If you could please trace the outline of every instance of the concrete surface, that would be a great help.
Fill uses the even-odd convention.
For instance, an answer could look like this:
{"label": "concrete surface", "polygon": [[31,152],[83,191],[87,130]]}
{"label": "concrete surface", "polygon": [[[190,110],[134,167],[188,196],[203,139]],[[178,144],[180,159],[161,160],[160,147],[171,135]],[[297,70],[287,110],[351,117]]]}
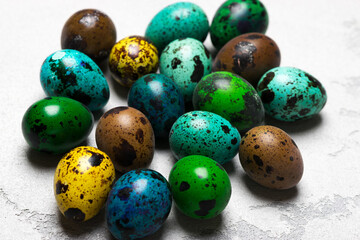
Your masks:
{"label": "concrete surface", "polygon": [[[148,239],[354,239],[360,239],[360,102],[359,98],[360,86],[360,1],[308,0],[299,1],[279,0],[263,0],[270,16],[270,23],[267,34],[279,44],[282,57],[282,66],[293,66],[308,71],[322,82],[328,92],[328,102],[320,115],[307,121],[285,124],[270,119],[268,123],[281,127],[291,135],[301,150],[305,168],[303,178],[297,187],[286,191],[272,191],[255,184],[244,175],[237,156],[226,167],[231,179],[233,191],[229,205],[221,215],[211,220],[200,221],[187,218],[174,208],[162,229]],[[1,0],[0,5],[0,74],[1,78],[0,99],[1,123],[0,206],[0,239],[113,239],[107,230],[103,210],[94,219],[84,223],[74,223],[63,218],[57,208],[52,188],[54,171],[60,157],[37,152],[30,149],[23,138],[20,125],[23,114],[30,105],[45,96],[40,86],[39,73],[42,62],[47,56],[60,48],[60,36],[63,25],[70,15],[83,8],[97,8],[108,14],[115,23],[119,40],[127,35],[143,34],[149,21],[162,8],[175,0],[100,1],[90,0],[41,1]],[[173,163],[173,159],[166,145],[158,146],[151,167],[167,177]],[[127,90],[119,87],[106,72],[111,89],[111,98],[104,110],[126,104]],[[205,10],[210,20],[222,1],[196,0],[195,2]],[[94,131],[87,140],[89,145],[95,146]],[[211,43],[208,38],[205,45],[211,48]],[[94,117],[100,118],[101,112]]]}

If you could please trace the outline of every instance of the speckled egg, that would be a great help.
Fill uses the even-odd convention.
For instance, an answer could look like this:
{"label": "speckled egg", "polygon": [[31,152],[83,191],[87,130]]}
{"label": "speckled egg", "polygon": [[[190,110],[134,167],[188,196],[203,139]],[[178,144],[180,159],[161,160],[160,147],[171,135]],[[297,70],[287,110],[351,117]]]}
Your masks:
{"label": "speckled egg", "polygon": [[121,40],[114,45],[111,51],[109,59],[109,67],[112,77],[119,83],[123,86],[129,87],[139,78],[147,74],[156,72],[158,68],[159,62],[158,51],[154,45],[147,39],[143,37],[139,36],[130,36]]}
{"label": "speckled egg", "polygon": [[263,123],[265,116],[265,112],[260,98],[255,89],[243,78],[235,74],[228,72],[215,72],[203,77],[194,90],[193,101],[194,109],[212,112],[218,114],[226,119],[242,133],[255,126],[260,125]]}
{"label": "speckled egg", "polygon": [[197,5],[193,3],[189,2],[177,2],[166,7],[156,14],[147,27],[145,35],[147,37],[153,42],[161,54],[164,47],[174,40],[188,37],[197,39],[202,42],[205,40],[209,30],[209,23],[206,15],[204,11]]}
{"label": "speckled egg", "polygon": [[247,33],[234,38],[221,48],[214,61],[213,71],[227,71],[235,73],[243,77],[256,88],[258,82],[264,73],[271,69],[279,66],[281,57],[280,55],[280,51],[277,45],[272,39],[261,33]]}
{"label": "speckled egg", "polygon": [[154,133],[151,124],[144,114],[133,108],[132,107],[120,107],[116,107],[103,114],[98,123],[95,135],[97,147],[108,154],[113,162],[116,169],[117,170],[123,173],[133,169],[141,168],[145,168],[149,166],[153,158],[154,153],[155,141]]}
{"label": "speckled egg", "polygon": [[64,153],[84,142],[92,130],[94,121],[92,113],[81,103],[72,99],[61,97],[48,97],[37,102],[30,106],[24,115],[22,121],[22,132],[25,139],[32,149],[53,153]]}
{"label": "speckled egg", "polygon": [[173,80],[162,74],[148,74],[135,82],[130,89],[128,97],[128,105],[141,111],[148,119],[151,123],[156,137],[164,139],[164,138],[168,139],[170,130],[174,122],[185,112],[183,96]]}
{"label": "speckled egg", "polygon": [[251,32],[256,32],[265,33],[267,29],[269,21],[268,16],[267,10],[261,2],[257,0],[228,0],[222,4],[216,12],[211,25],[210,30],[211,41],[216,48],[219,49],[225,45],[229,41],[233,38],[239,35]]}
{"label": "speckled egg", "polygon": [[61,96],[74,99],[84,104],[92,111],[98,110],[105,106],[109,98],[109,89],[108,84],[102,72],[93,60],[84,54],[76,50],[67,49],[57,51],[46,58],[42,65],[40,75],[41,85],[47,96]]}
{"label": "speckled egg", "polygon": [[211,56],[207,50],[201,42],[192,38],[186,38],[184,39],[179,39],[172,42],[165,48],[160,58],[160,72],[169,77],[178,85],[184,97],[185,102],[191,102],[194,89],[203,76],[209,74],[211,71]]}
{"label": "speckled egg", "polygon": [[135,239],[142,238],[155,232],[160,228],[167,218],[170,212],[172,204],[172,196],[169,184],[165,178],[159,173],[153,170],[147,169],[138,169],[126,173],[118,179],[110,193],[106,205],[106,216],[108,228],[114,237],[118,239]]}
{"label": "speckled egg", "polygon": [[231,184],[227,173],[221,165],[208,157],[196,155],[192,155],[183,158],[174,165],[169,176],[169,181],[176,206],[186,215],[198,219],[205,219],[212,218],[220,214],[226,208],[231,196]]}
{"label": "speckled egg", "polygon": [[296,120],[309,118],[320,112],[325,105],[327,100],[327,95],[324,87],[316,78],[304,71],[297,68],[289,67],[279,67],[270,70],[262,77],[258,85],[257,90],[263,103],[266,113],[276,119],[284,121],[296,121]]}
{"label": "speckled egg", "polygon": [[295,186],[300,180],[303,174],[303,162],[301,154],[297,146],[291,137],[287,133],[280,129],[272,126],[265,125],[256,127],[250,130],[244,135],[239,148],[239,155],[241,164],[247,175],[253,180],[263,186],[274,189],[288,189]]}
{"label": "speckled egg", "polygon": [[61,159],[56,169],[54,179],[54,191],[55,197],[58,207],[63,215],[67,218],[77,221],[86,221],[97,215],[105,203],[112,186],[115,179],[115,169],[109,157],[103,152],[94,147],[86,146],[81,146],[72,150]]}
{"label": "speckled egg", "polygon": [[221,164],[224,164],[234,158],[238,151],[238,147],[240,142],[240,136],[238,131],[224,118],[214,113],[203,111],[191,111],[179,117],[172,127],[169,136],[169,142],[171,150],[176,158],[179,159],[189,155],[201,155],[209,157]]}
{"label": "speckled egg", "polygon": [[107,58],[112,48],[116,41],[116,31],[113,21],[104,13],[95,9],[83,9],[73,14],[66,22],[62,30],[61,39],[61,45],[62,49],[74,49],[84,53],[95,61],[99,62]]}

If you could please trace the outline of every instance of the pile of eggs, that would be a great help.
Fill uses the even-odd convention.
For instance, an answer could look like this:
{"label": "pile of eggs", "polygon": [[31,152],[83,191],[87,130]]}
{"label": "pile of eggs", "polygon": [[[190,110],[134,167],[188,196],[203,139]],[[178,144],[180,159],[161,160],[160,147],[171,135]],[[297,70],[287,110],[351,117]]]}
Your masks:
{"label": "pile of eggs", "polygon": [[[300,151],[292,138],[284,131],[274,126],[264,125],[265,114],[281,121],[292,122],[314,116],[324,107],[327,98],[325,89],[316,78],[302,70],[291,67],[280,67],[280,51],[275,41],[265,35],[268,24],[268,14],[263,4],[256,0],[228,0],[219,7],[210,26],[206,15],[200,7],[191,2],[179,2],[165,7],[150,21],[144,36],[129,36],[117,42],[115,26],[107,15],[97,10],[88,9],[77,12],[68,19],[63,28],[61,39],[62,50],[57,51],[48,56],[41,67],[40,82],[47,97],[30,106],[23,117],[22,130],[25,139],[31,148],[49,153],[64,154],[57,166],[54,178],[54,192],[56,201],[61,212],[65,217],[77,221],[85,221],[92,218],[105,206],[107,225],[112,235],[118,239],[137,239],[157,232],[169,215],[173,200],[180,211],[190,217],[200,219],[213,218],[225,209],[231,197],[231,182],[222,165],[230,161],[239,153],[240,163],[247,175],[262,186],[273,189],[288,189],[294,187],[301,179],[303,172],[303,162]],[[108,83],[98,64],[107,59],[111,75],[120,85],[129,88],[128,106],[116,106],[102,115],[96,127],[95,137],[97,148],[89,146],[79,146],[86,140],[94,125],[93,111],[98,111],[107,104],[110,94]],[[147,169],[154,157],[155,141],[168,141],[173,156],[178,160],[171,170],[168,180],[155,170]],[[209,31],[214,48],[219,50],[214,60],[203,44]],[[116,182],[116,172],[122,176]]]}

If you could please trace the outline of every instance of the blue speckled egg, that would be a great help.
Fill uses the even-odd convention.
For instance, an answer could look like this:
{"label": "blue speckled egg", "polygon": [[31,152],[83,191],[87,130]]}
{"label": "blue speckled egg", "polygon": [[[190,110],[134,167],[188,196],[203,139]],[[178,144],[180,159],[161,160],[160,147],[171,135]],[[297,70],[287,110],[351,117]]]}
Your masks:
{"label": "blue speckled egg", "polygon": [[197,39],[202,42],[205,40],[209,30],[209,23],[206,15],[204,11],[197,5],[193,3],[189,2],[177,2],[166,7],[156,14],[147,27],[146,31],[145,36],[151,40],[157,48],[160,54],[167,44],[176,39],[184,38],[189,37]]}
{"label": "blue speckled egg", "polygon": [[170,147],[175,157],[178,159],[191,155],[200,155],[208,157],[216,161],[221,164],[223,164],[231,160],[238,152],[239,145],[241,138],[239,133],[236,128],[231,125],[229,121],[214,113],[203,111],[192,111],[183,115],[175,122],[170,131],[169,138]]}
{"label": "blue speckled egg", "polygon": [[74,99],[84,104],[92,111],[99,110],[105,106],[109,99],[109,89],[108,84],[101,70],[91,58],[84,54],[76,50],[68,49],[57,51],[46,58],[41,67],[40,78],[41,84],[47,96],[61,96]]}
{"label": "blue speckled egg", "polygon": [[258,83],[257,90],[265,108],[266,113],[276,119],[284,121],[295,121],[301,119],[309,118],[318,113],[319,113],[324,106],[327,100],[326,91],[320,82],[314,77],[302,70],[292,67],[278,67],[272,69],[265,73]]}
{"label": "blue speckled egg", "polygon": [[128,105],[141,111],[150,121],[156,137],[163,138],[168,138],[170,130],[174,122],[185,112],[184,107],[184,102],[183,97],[179,89],[171,79],[162,74],[148,74],[137,80],[132,86],[129,92],[128,99]]}
{"label": "blue speckled egg", "polygon": [[186,38],[184,39],[179,39],[172,42],[165,48],[160,58],[160,72],[174,80],[175,83],[179,86],[184,98],[185,102],[191,102],[194,89],[203,76],[211,73],[212,58],[208,51],[200,41],[192,38]]}
{"label": "blue speckled egg", "polygon": [[157,231],[162,225],[167,218],[170,212],[172,204],[172,196],[169,183],[161,174],[153,170],[147,169],[140,169],[127,172],[119,178],[110,192],[108,198],[105,209],[108,228],[114,237],[118,239],[135,239],[144,237]]}

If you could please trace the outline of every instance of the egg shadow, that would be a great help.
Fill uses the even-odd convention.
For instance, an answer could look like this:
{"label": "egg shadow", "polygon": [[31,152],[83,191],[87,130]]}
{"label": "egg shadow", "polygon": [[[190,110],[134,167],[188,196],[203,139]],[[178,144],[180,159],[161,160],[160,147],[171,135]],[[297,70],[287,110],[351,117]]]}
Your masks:
{"label": "egg shadow", "polygon": [[167,138],[156,138],[155,141],[155,149],[160,150],[170,150],[170,148],[169,139]]}
{"label": "egg shadow", "polygon": [[121,85],[112,77],[110,77],[112,76],[108,77],[109,81],[109,83],[111,86],[111,90],[113,90],[118,97],[123,101],[127,102],[128,95],[130,88],[125,87]]}
{"label": "egg shadow", "polygon": [[229,176],[234,174],[235,173],[236,173],[234,160],[235,162],[236,160],[235,156],[233,159],[226,163],[221,166],[226,170],[226,171]]}
{"label": "egg shadow", "polygon": [[94,117],[95,122],[96,122],[102,117],[104,113],[104,109],[100,109],[98,110],[92,112],[92,113]]}
{"label": "egg shadow", "polygon": [[296,133],[308,131],[312,130],[320,125],[323,121],[321,114],[317,114],[311,118],[307,119],[298,120],[294,122],[286,122],[278,120],[273,118],[268,115],[266,115],[265,120],[266,125],[271,125],[279,128],[283,130],[288,133]]}
{"label": "egg shadow", "polygon": [[65,154],[53,154],[32,149],[33,148],[28,147],[28,149],[26,151],[26,156],[32,166],[39,168],[51,168],[55,169],[57,167],[58,163],[63,156]]}

